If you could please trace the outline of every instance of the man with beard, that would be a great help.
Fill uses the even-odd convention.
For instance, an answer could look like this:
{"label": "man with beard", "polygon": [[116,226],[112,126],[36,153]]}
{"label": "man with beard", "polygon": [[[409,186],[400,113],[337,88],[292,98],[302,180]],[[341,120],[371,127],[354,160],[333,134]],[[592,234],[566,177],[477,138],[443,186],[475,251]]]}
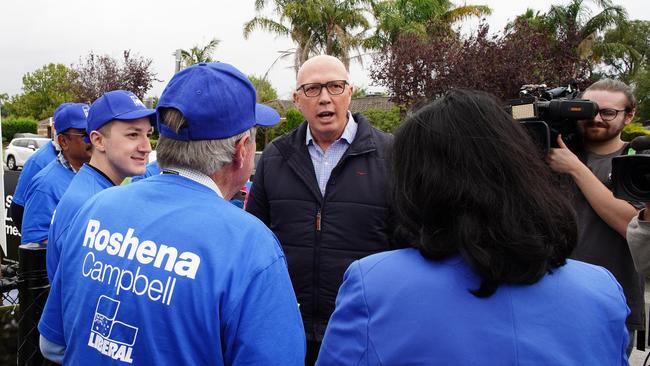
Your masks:
{"label": "man with beard", "polygon": [[578,218],[578,244],[571,258],[605,267],[614,275],[623,288],[631,312],[627,319],[627,326],[630,333],[630,343],[627,355],[631,352],[635,331],[644,329],[644,299],[643,294],[644,284],[637,272],[625,237],[628,223],[637,213],[636,207],[631,203],[615,198],[611,190],[611,159],[628,151],[628,144],[621,140],[621,133],[624,127],[632,121],[636,107],[636,101],[629,86],[617,80],[603,79],[593,84],[584,92],[583,97],[597,103],[599,108],[598,113],[592,120],[577,121],[578,130],[582,138],[581,147],[570,151],[559,135],[558,142],[560,148],[552,149],[547,158],[550,167],[557,172],[568,174],[572,179],[576,187],[574,203]]}

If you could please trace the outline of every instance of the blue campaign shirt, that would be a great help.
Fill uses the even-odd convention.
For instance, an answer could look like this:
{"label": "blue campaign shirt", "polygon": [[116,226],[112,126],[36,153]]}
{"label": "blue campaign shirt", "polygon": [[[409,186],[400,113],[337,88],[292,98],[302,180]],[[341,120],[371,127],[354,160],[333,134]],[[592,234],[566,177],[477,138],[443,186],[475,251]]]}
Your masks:
{"label": "blue campaign shirt", "polygon": [[58,265],[61,249],[61,245],[65,245],[65,240],[58,240],[62,233],[65,227],[67,227],[81,206],[89,199],[97,193],[107,188],[114,186],[113,182],[105,175],[89,165],[85,163],[72,180],[67,190],[59,202],[53,215],[48,235],[48,242],[46,254],[46,261],[48,277],[51,283]]}
{"label": "blue campaign shirt", "polygon": [[35,175],[27,189],[25,197],[26,198],[21,235],[21,243],[43,242],[47,239],[52,216],[59,201],[67,189],[70,183],[74,177],[75,173],[61,164],[57,159],[48,164],[45,168]]}
{"label": "blue campaign shirt", "polygon": [[161,170],[157,162],[158,161],[154,161],[148,164],[147,163],[145,174],[137,176],[132,177],[131,182],[136,182],[143,179],[148,178],[148,177],[161,174]]}
{"label": "blue campaign shirt", "polygon": [[29,184],[35,175],[51,162],[56,159],[57,153],[56,149],[52,141],[49,141],[35,152],[25,163],[19,177],[13,196],[13,202],[21,206],[25,206],[25,193]]}
{"label": "blue campaign shirt", "polygon": [[107,189],[95,195],[81,208],[64,234],[66,242],[61,251],[60,263],[38,328],[42,336],[54,343],[67,346],[63,362],[67,365],[97,365],[121,363],[165,365],[200,364],[303,365],[305,349],[304,330],[282,250],[276,238],[268,228],[253,216],[223,200],[210,187],[181,175],[163,174],[151,177],[141,182]]}
{"label": "blue campaign shirt", "polygon": [[439,261],[427,260],[416,249],[404,249],[372,255],[352,263],[346,272],[336,300],[336,308],[329,321],[316,365],[627,365],[626,347],[628,342],[625,320],[629,312],[622,289],[611,273],[601,267],[571,260],[532,285],[501,285],[491,297],[477,298],[469,292],[479,287],[480,279],[458,255]]}

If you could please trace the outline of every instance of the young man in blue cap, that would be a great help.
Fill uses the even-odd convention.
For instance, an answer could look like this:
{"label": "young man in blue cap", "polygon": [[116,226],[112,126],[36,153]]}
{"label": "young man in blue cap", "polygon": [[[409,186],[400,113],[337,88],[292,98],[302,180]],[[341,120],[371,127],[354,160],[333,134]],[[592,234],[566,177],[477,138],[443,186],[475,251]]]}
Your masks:
{"label": "young man in blue cap", "polygon": [[46,243],[53,212],[75,174],[85,162],[90,160],[90,147],[83,139],[86,134],[87,118],[89,106],[81,103],[70,103],[60,106],[54,113],[55,126],[58,143],[61,149],[56,159],[50,163],[38,173],[34,177],[28,187],[25,196],[25,208],[23,218],[23,225],[21,233],[21,243]]}
{"label": "young man in blue cap", "polygon": [[256,92],[246,76],[227,63],[196,64],[176,74],[163,92],[158,104],[158,122],[160,129],[157,157],[163,173],[137,183],[104,190],[84,204],[70,224],[50,293],[39,326],[42,353],[48,358],[68,365],[126,363],[164,365],[193,365],[204,364],[227,365],[301,365],[304,361],[305,343],[298,305],[289,278],[284,255],[276,238],[259,220],[228,202],[250,176],[254,158],[256,125],[271,125],[278,122],[280,116],[269,108],[256,107]]}
{"label": "young man in blue cap", "polygon": [[120,184],[126,177],[143,174],[151,147],[149,138],[155,119],[155,110],[147,108],[131,91],[115,90],[104,94],[93,103],[89,110],[87,131],[92,147],[92,155],[89,163],[83,165],[72,181],[56,208],[48,236],[47,257],[47,267],[48,277],[51,282],[58,265],[61,247],[65,242],[61,235],[81,206],[91,197],[102,190]]}

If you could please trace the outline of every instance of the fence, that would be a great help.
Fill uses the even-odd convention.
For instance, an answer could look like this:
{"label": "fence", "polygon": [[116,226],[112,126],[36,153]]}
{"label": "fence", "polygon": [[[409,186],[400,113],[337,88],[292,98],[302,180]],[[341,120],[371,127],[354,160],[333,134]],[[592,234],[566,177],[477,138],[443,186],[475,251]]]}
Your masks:
{"label": "fence", "polygon": [[9,263],[1,265],[0,293],[2,294],[2,305],[0,309],[0,365],[45,365],[50,363],[44,360],[39,349],[39,333],[37,328],[49,291],[49,285],[45,263],[45,246],[38,244],[28,244],[19,246],[19,263]]}

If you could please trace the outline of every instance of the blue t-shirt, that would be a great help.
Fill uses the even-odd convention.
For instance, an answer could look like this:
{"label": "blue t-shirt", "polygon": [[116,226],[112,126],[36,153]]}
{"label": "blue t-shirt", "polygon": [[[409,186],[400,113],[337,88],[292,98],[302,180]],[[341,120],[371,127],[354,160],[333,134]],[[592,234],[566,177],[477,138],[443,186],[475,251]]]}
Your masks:
{"label": "blue t-shirt", "polygon": [[628,342],[625,320],[629,312],[622,289],[611,273],[601,267],[571,260],[532,285],[501,285],[491,297],[477,298],[469,292],[479,287],[480,279],[459,255],[439,261],[427,260],[416,249],[404,249],[372,255],[352,263],[347,270],[336,300],[336,308],[329,321],[316,365],[627,365],[626,347]]}
{"label": "blue t-shirt", "polygon": [[135,182],[149,177],[152,176],[161,174],[161,170],[157,162],[158,161],[154,161],[148,164],[147,163],[145,174],[137,176],[133,176],[131,180],[131,182]]}
{"label": "blue t-shirt", "polygon": [[21,233],[21,243],[41,242],[45,241],[48,237],[49,228],[54,211],[59,201],[67,189],[70,183],[74,177],[75,173],[62,165],[59,161],[55,159],[39,172],[35,175],[27,189],[25,196],[25,208],[23,216],[23,223]]}
{"label": "blue t-shirt", "polygon": [[62,248],[59,266],[38,328],[42,336],[55,343],[67,346],[63,364],[75,365],[127,363],[160,365],[239,364],[262,365],[303,365],[305,348],[304,332],[296,299],[289,278],[284,256],[276,237],[259,220],[222,199],[209,187],[179,175],[165,174],[148,178],[140,183],[106,189],[93,197],[80,209],[67,230],[66,243]]}
{"label": "blue t-shirt", "polygon": [[79,209],[86,201],[99,192],[114,185],[107,176],[85,163],[72,180],[67,190],[59,202],[53,215],[48,236],[48,242],[46,254],[46,260],[48,277],[51,283],[58,265],[61,248],[65,243],[64,239],[58,240],[65,227],[67,227]]}
{"label": "blue t-shirt", "polygon": [[25,206],[25,193],[33,177],[47,165],[52,161],[56,159],[57,153],[52,141],[49,141],[35,152],[25,163],[19,177],[13,196],[13,202],[21,206]]}

